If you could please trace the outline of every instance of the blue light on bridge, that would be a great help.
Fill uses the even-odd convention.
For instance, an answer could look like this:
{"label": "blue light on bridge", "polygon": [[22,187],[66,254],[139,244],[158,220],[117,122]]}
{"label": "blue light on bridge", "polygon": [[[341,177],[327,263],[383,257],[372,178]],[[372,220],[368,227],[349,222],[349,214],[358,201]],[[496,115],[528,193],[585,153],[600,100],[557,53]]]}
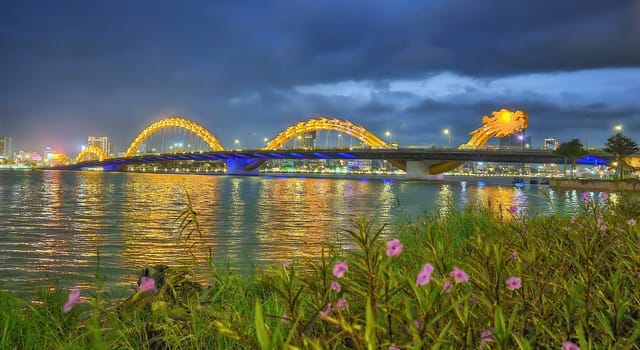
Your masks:
{"label": "blue light on bridge", "polygon": [[345,158],[354,159],[357,157],[351,154],[340,152],[339,153],[335,153],[339,156]]}
{"label": "blue light on bridge", "polygon": [[269,155],[275,158],[285,158],[285,156],[277,153],[269,153]]}
{"label": "blue light on bridge", "polygon": [[322,158],[325,159],[329,158],[329,156],[321,153],[315,152],[311,154],[318,158]]}
{"label": "blue light on bridge", "polygon": [[577,159],[577,163],[579,164],[588,165],[605,165],[609,162],[608,161],[602,158],[591,155],[588,155]]}
{"label": "blue light on bridge", "polygon": [[290,153],[289,154],[289,155],[297,158],[306,158],[305,156],[297,153],[292,152]]}

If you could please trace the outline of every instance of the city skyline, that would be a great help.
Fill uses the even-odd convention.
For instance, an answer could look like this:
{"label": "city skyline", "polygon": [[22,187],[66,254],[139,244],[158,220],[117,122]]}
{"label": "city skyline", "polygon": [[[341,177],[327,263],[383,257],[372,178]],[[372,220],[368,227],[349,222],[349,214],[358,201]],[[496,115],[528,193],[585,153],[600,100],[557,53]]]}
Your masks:
{"label": "city skyline", "polygon": [[179,115],[202,124],[229,148],[239,139],[244,146],[261,145],[263,137],[272,138],[295,122],[322,115],[349,120],[386,139],[387,132],[402,145],[452,144],[462,144],[484,115],[501,108],[527,110],[531,121],[527,133],[538,148],[548,136],[563,142],[576,138],[592,147],[602,147],[607,138],[615,134],[614,125],[622,125],[624,134],[638,141],[640,135],[640,1],[631,0],[612,3],[593,1],[563,4],[547,1],[532,3],[454,1],[446,2],[339,2],[303,3],[273,2],[215,3],[123,2],[8,3],[2,5],[0,35],[0,91],[0,134],[12,138],[14,152],[22,149],[41,150],[46,144],[74,156],[91,135],[107,135],[115,148],[122,150],[149,124],[168,115]]}

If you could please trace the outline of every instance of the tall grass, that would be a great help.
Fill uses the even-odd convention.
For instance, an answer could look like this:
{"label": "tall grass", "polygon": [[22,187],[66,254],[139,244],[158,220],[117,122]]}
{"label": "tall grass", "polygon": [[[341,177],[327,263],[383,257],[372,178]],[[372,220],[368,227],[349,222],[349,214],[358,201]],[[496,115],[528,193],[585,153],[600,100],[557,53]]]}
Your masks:
{"label": "tall grass", "polygon": [[[137,290],[123,301],[107,294],[98,277],[96,292],[82,296],[88,302],[75,304],[67,314],[61,308],[68,299],[68,290],[42,290],[33,303],[6,293],[0,294],[0,349],[302,349],[475,349],[482,348],[513,349],[563,348],[573,344],[583,349],[640,349],[640,224],[636,224],[640,210],[638,195],[623,194],[614,202],[584,196],[580,212],[576,216],[550,215],[531,216],[515,208],[504,208],[499,215],[483,206],[470,206],[459,211],[427,212],[416,222],[405,221],[396,225],[391,236],[383,234],[383,228],[364,216],[354,217],[352,227],[344,232],[343,244],[327,244],[319,261],[303,264],[288,261],[245,276],[208,264],[209,278],[203,285],[194,279],[189,267],[151,266],[140,274],[153,279],[158,291]],[[182,236],[203,238],[195,210],[189,204],[180,219]],[[201,239],[194,249],[209,249]]]}

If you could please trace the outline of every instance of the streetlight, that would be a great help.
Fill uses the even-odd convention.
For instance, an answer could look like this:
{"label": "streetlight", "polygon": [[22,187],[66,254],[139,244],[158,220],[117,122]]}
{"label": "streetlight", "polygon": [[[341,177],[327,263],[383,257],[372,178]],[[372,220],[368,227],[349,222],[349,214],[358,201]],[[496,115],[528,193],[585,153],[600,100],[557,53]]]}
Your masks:
{"label": "streetlight", "polygon": [[451,134],[449,129],[445,129],[444,128],[443,133],[448,136],[448,148],[451,149]]}
{"label": "streetlight", "polygon": [[614,126],[614,128],[617,132],[621,132],[623,128],[621,124],[618,124]]}
{"label": "streetlight", "polygon": [[387,143],[391,144],[391,133],[390,131],[386,131],[385,134],[388,138],[389,140],[389,142]]}
{"label": "streetlight", "polygon": [[240,149],[240,141],[239,139],[235,139],[234,143],[235,143],[237,149]]}

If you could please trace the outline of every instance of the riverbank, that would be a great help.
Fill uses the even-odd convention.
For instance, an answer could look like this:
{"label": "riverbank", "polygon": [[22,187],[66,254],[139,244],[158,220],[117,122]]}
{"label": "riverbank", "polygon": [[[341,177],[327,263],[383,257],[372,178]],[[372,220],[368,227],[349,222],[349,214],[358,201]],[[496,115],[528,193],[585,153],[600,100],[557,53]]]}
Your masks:
{"label": "riverbank", "polygon": [[640,181],[637,179],[630,179],[622,181],[605,180],[595,179],[567,179],[551,178],[550,183],[553,188],[570,189],[580,190],[613,192],[628,191],[640,192]]}
{"label": "riverbank", "polygon": [[[187,349],[235,348],[258,349],[390,349],[439,348],[555,349],[575,345],[587,350],[592,343],[604,348],[636,349],[640,331],[640,282],[635,257],[640,256],[640,225],[636,224],[637,210],[623,201],[638,202],[635,194],[615,202],[583,196],[577,215],[530,216],[514,206],[498,213],[476,206],[443,214],[433,210],[417,221],[397,223],[390,234],[380,235],[381,228],[363,217],[353,218],[351,230],[343,232],[343,238],[325,246],[322,260],[312,263],[285,260],[247,276],[208,264],[209,280],[202,284],[195,282],[188,267],[153,266],[142,271],[139,284],[132,283],[128,298],[111,298],[98,272],[95,287],[68,286],[55,290],[46,289],[28,301],[0,292],[0,318],[4,325],[0,335],[0,349],[33,349],[52,348],[79,349]],[[207,243],[195,241],[194,250],[211,250]]]}

